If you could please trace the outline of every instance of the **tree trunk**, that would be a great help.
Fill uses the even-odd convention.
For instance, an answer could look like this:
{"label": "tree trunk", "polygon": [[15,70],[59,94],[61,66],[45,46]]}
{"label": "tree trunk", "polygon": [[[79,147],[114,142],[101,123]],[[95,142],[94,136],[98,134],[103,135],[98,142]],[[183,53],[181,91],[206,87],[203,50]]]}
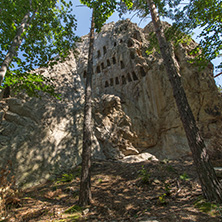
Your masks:
{"label": "tree trunk", "polygon": [[157,12],[153,0],[147,0],[150,10],[156,34],[159,44],[162,57],[163,58],[168,77],[172,87],[174,96],[183,126],[187,137],[188,143],[192,153],[194,161],[195,166],[199,177],[202,189],[203,195],[207,200],[212,201],[222,202],[222,187],[216,176],[215,172],[209,160],[209,157],[207,153],[205,144],[201,136],[191,109],[188,102],[186,95],[181,82],[181,77],[176,68],[173,58],[171,54],[170,48],[166,40],[162,26]]}
{"label": "tree trunk", "polygon": [[91,156],[92,134],[92,108],[91,104],[92,98],[92,86],[93,64],[93,58],[94,36],[94,16],[92,12],[91,28],[90,31],[89,51],[88,58],[88,65],[86,78],[85,99],[84,116],[83,137],[82,163],[81,180],[80,184],[79,205],[82,206],[88,205],[90,204],[92,200],[91,187]]}
{"label": "tree trunk", "polygon": [[16,34],[9,49],[1,66],[0,71],[0,85],[1,87],[4,78],[9,66],[13,59],[13,57],[17,56],[17,54],[18,50],[21,45],[23,39],[22,35],[28,27],[30,23],[35,16],[36,11],[35,11],[30,19],[30,12],[27,13],[22,20],[21,24],[20,25],[17,30]]}

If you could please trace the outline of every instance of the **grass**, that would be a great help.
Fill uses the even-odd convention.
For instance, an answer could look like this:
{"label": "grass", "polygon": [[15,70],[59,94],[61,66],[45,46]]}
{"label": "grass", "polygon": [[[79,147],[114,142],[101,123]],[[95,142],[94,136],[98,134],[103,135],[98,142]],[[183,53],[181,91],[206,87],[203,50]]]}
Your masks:
{"label": "grass", "polygon": [[72,206],[63,212],[69,214],[80,212],[82,212],[83,209],[81,209],[83,208],[77,205],[74,205]]}
{"label": "grass", "polygon": [[200,198],[196,201],[195,202],[194,204],[195,208],[199,209],[199,211],[206,213],[211,216],[221,216],[222,218],[222,205],[217,204],[209,202],[208,202],[204,199],[202,197]]}
{"label": "grass", "polygon": [[72,222],[79,221],[79,220],[81,216],[79,215],[74,215],[70,216],[64,219],[55,220],[52,222]]}
{"label": "grass", "polygon": [[80,177],[81,173],[81,167],[78,167],[74,172],[70,173],[68,173],[62,174],[61,178],[57,178],[56,183],[57,184],[61,183],[65,183],[70,182],[78,177]]}
{"label": "grass", "polygon": [[70,214],[67,218],[57,221],[58,222],[72,222],[70,221],[74,222],[79,220],[82,216],[82,214],[83,208],[77,205],[74,205],[68,208],[68,209],[64,211],[64,214]]}
{"label": "grass", "polygon": [[181,174],[179,178],[182,180],[186,181],[190,180],[190,179],[187,174],[188,173],[183,173],[182,176]]}

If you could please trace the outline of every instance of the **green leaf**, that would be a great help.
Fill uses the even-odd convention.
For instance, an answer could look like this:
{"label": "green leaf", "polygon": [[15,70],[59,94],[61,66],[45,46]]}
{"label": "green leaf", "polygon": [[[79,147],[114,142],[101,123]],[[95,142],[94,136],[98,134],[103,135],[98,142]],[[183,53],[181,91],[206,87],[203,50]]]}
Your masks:
{"label": "green leaf", "polygon": [[[37,76],[30,74],[32,70],[39,67],[55,66],[54,57],[60,54],[59,61],[63,61],[69,55],[70,49],[75,49],[75,44],[78,38],[75,34],[76,26],[76,19],[72,12],[71,3],[61,0],[59,4],[55,1],[46,1],[42,0],[32,1],[32,7],[30,7],[28,0],[18,0],[14,1],[8,0],[2,0],[0,4],[1,11],[0,16],[0,49],[3,53],[0,54],[0,61],[3,61],[7,51],[9,50],[12,45],[13,40],[17,35],[23,40],[21,46],[16,48],[13,57],[13,62],[17,64],[14,68],[12,63],[11,65],[4,82],[10,85],[17,91],[24,90],[30,95],[38,95],[39,90],[56,96],[51,81],[46,81],[46,78],[42,76]],[[19,28],[24,17],[28,12],[31,16],[34,12],[36,10],[34,19],[32,20],[30,24],[26,23],[22,34],[19,32]],[[41,79],[50,84],[47,86],[42,84]],[[18,56],[22,55],[22,61]]]}

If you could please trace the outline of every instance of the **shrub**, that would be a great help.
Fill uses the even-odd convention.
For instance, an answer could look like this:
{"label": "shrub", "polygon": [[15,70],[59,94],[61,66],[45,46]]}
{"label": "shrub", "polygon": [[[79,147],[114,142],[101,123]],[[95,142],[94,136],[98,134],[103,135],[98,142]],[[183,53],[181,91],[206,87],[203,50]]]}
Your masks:
{"label": "shrub", "polygon": [[144,167],[143,165],[142,168],[139,172],[139,176],[141,179],[143,183],[150,183],[150,175]]}

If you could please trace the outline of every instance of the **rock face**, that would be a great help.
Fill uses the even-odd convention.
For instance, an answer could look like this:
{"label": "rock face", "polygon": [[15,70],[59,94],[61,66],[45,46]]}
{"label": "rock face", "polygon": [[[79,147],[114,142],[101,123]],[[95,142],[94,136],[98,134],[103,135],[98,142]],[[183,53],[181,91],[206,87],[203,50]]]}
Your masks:
{"label": "rock face", "polygon": [[82,119],[83,91],[80,77],[74,74],[76,67],[74,56],[64,63],[58,65],[52,70],[38,70],[44,71],[46,75],[50,75],[56,78],[58,92],[62,92],[62,101],[51,98],[43,98],[42,100],[34,98],[10,98],[5,101],[1,101],[2,110],[0,130],[0,162],[3,166],[7,164],[9,159],[12,164],[12,168],[16,176],[16,181],[23,186],[29,186],[36,182],[39,183],[43,179],[49,178],[54,175],[70,168],[81,162],[80,151],[82,146],[81,133]]}
{"label": "rock face", "polygon": [[[130,120],[131,141],[132,145],[139,153],[146,151],[153,153],[159,158],[176,158],[189,152],[186,137],[179,116],[172,93],[171,87],[164,69],[163,60],[158,52],[147,55],[146,51],[149,44],[148,35],[153,28],[151,23],[142,30],[128,20],[107,25],[97,37],[95,48],[95,56],[94,65],[95,69],[94,82],[94,95],[97,99],[103,93],[120,97],[122,109]],[[199,126],[207,143],[210,144],[217,130],[221,125],[221,99],[214,81],[212,74],[213,68],[211,64],[204,71],[199,71],[199,68],[188,62],[192,57],[189,52],[197,45],[194,41],[190,41],[189,44],[181,44],[173,50],[173,55],[177,66],[182,76],[182,81],[190,104]],[[86,62],[83,58],[77,72],[84,77],[86,70]]]}
{"label": "rock face", "polygon": [[[121,159],[130,156],[148,152],[159,158],[176,158],[190,153],[186,138],[172,94],[171,87],[166,75],[162,59],[158,52],[147,55],[146,51],[149,44],[149,32],[153,30],[151,23],[142,30],[128,20],[105,25],[100,33],[96,35],[94,58],[93,92],[94,100],[93,106],[94,124],[94,133],[93,154],[95,158],[106,159]],[[53,69],[39,69],[39,71],[56,79],[56,88],[62,96],[62,100],[45,97],[41,99],[21,97],[5,99],[1,101],[0,120],[0,166],[6,165],[7,161],[11,161],[18,184],[22,186],[30,186],[54,175],[68,170],[81,162],[82,132],[84,97],[84,86],[87,67],[88,45],[88,36],[84,36],[78,46],[79,52],[78,58],[74,58],[72,53],[65,63],[56,65]],[[192,58],[189,52],[197,45],[193,40],[188,44],[181,44],[172,51],[177,66],[181,73],[183,85],[193,112],[207,144],[211,155],[217,161],[217,165],[220,165],[222,138],[218,137],[221,126],[221,99],[212,76],[212,65],[201,71],[187,60]]]}

